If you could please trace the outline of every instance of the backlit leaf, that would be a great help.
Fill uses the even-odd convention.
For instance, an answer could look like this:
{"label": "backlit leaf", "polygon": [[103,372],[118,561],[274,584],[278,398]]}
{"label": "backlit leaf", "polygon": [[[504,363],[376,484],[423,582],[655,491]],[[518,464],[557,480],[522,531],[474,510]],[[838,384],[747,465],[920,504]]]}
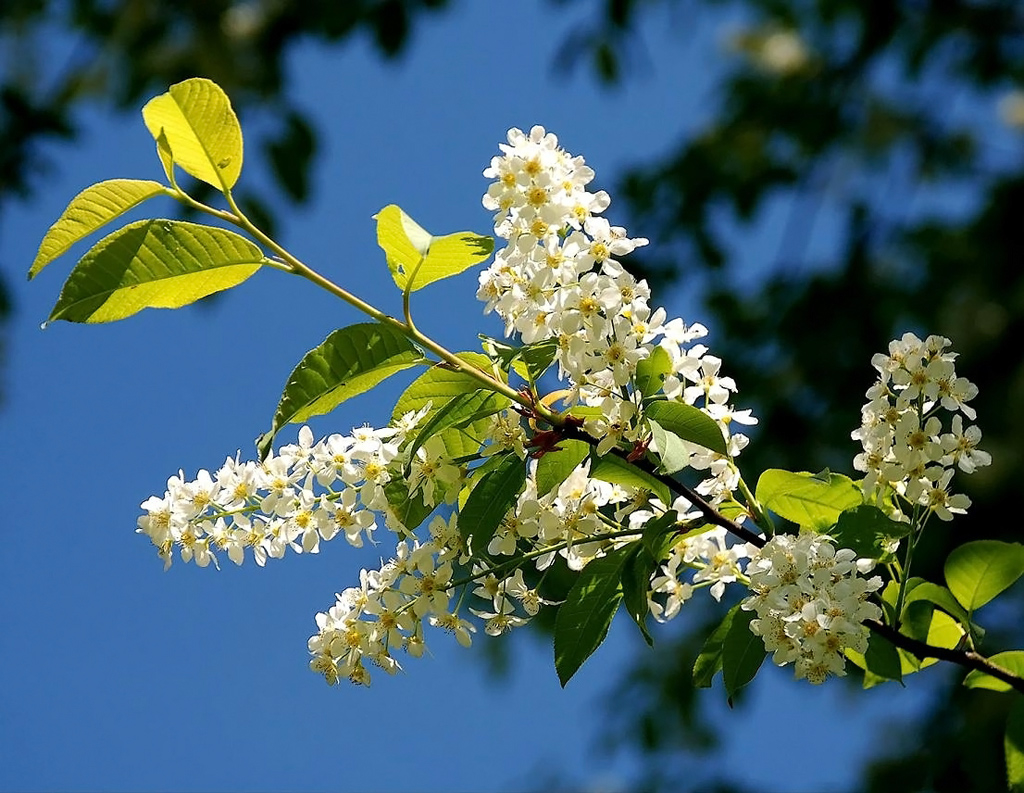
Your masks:
{"label": "backlit leaf", "polygon": [[218,85],[206,78],[192,78],[171,86],[168,92],[152,99],[143,108],[142,113],[145,124],[159,145],[162,132],[166,147],[173,156],[174,162],[188,174],[220,190],[227,190],[234,186],[241,172],[243,159],[243,143],[241,129],[228,97]]}
{"label": "backlit leaf", "polygon": [[961,604],[970,612],[987,603],[1018,580],[1024,573],[1024,546],[1018,543],[1010,543],[993,540],[978,540],[958,547],[951,552],[946,561],[944,572],[949,589]]}
{"label": "backlit leaf", "polygon": [[113,321],[127,317],[145,308],[177,308],[243,282],[258,270],[264,258],[258,247],[238,234],[221,229],[180,221],[155,219],[132,223],[105,237],[83,256],[67,280],[49,319],[93,323]]}
{"label": "backlit leaf", "polygon": [[799,473],[778,469],[768,469],[761,475],[756,488],[756,499],[764,507],[801,526],[821,531],[834,526],[843,512],[861,504],[863,500],[861,492],[848,477],[826,471],[819,474]]}
{"label": "backlit leaf", "polygon": [[[970,688],[982,688],[997,691],[1009,691],[1013,688],[1007,683],[979,670],[971,670],[962,682],[964,686]],[[1024,677],[1024,651],[1018,650],[1013,650],[994,654],[988,660],[1019,677]]]}
{"label": "backlit leaf", "polygon": [[[481,382],[468,374],[436,364],[418,377],[399,398],[392,413],[392,420],[397,420],[407,412],[420,410],[430,404],[430,408],[423,420],[427,421],[452,398],[460,394],[473,392],[481,388]],[[454,458],[474,454],[480,449],[490,424],[490,419],[485,418],[464,427],[450,427],[439,434],[448,456]],[[491,361],[482,353],[464,352],[458,356],[471,364],[489,371]]]}
{"label": "backlit leaf", "polygon": [[64,253],[74,244],[118,217],[152,197],[165,192],[165,188],[157,182],[145,180],[113,179],[91,185],[76,196],[44,236],[28,274],[30,280],[49,263]]}
{"label": "backlit leaf", "polygon": [[488,258],[493,250],[493,238],[466,232],[461,232],[439,237],[432,236],[396,205],[389,205],[376,214],[378,243],[385,253],[389,269],[396,284],[401,290],[416,291],[433,282],[456,275]]}

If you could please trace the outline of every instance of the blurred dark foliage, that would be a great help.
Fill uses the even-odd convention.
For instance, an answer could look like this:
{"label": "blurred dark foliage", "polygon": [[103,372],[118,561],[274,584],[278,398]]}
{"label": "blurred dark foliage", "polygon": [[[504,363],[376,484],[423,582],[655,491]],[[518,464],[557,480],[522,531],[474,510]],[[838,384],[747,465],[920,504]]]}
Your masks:
{"label": "blurred dark foliage", "polygon": [[[657,241],[638,262],[653,283],[676,282],[701,293],[713,348],[740,383],[740,405],[753,407],[762,421],[742,461],[748,482],[766,467],[850,471],[860,407],[873,375],[869,357],[905,331],[948,335],[962,356],[959,371],[981,387],[976,406],[994,464],[962,482],[975,506],[952,527],[931,524],[913,572],[941,582],[941,559],[960,541],[985,537],[1018,540],[1015,516],[1024,444],[1024,257],[1024,109],[1002,123],[994,110],[1000,97],[1024,85],[1024,4],[1014,0],[616,0],[584,3],[560,0],[588,18],[552,57],[557,66],[588,69],[608,85],[630,79],[631,63],[641,53],[640,20],[662,6],[709,10],[746,24],[730,42],[711,123],[680,140],[672,153],[625,175],[614,195],[630,209],[633,230]],[[9,0],[0,5],[0,43],[23,50],[0,75],[0,201],[27,194],[40,170],[39,143],[76,134],[76,111],[89,102],[134,109],[144,99],[197,72],[218,81],[239,109],[271,106],[281,126],[259,144],[285,198],[299,203],[308,196],[317,147],[317,129],[287,101],[281,66],[288,47],[305,38],[339,42],[359,32],[370,33],[386,58],[400,53],[424,13],[447,6],[446,0],[256,1],[75,0],[65,4]],[[939,683],[932,706],[922,719],[897,726],[900,740],[881,747],[856,789],[872,791],[987,791],[1005,788],[1001,751],[1007,696],[962,690],[956,677],[933,670],[921,674]],[[648,753],[650,770],[640,789],[684,789],[688,758],[720,740],[701,715],[706,693],[693,691],[688,675],[705,627],[692,620],[653,652],[640,654],[610,703],[607,739],[612,746]],[[779,245],[765,246],[758,262],[742,261],[730,241],[735,234],[754,234],[780,206],[788,215]],[[54,31],[75,40],[67,64],[42,86],[33,67]],[[1020,619],[993,624],[982,649],[988,654],[1024,643]],[[273,209],[243,193],[246,208],[272,226]],[[815,243],[820,226],[840,229],[825,246]],[[0,290],[0,317],[11,312],[6,290]]]}

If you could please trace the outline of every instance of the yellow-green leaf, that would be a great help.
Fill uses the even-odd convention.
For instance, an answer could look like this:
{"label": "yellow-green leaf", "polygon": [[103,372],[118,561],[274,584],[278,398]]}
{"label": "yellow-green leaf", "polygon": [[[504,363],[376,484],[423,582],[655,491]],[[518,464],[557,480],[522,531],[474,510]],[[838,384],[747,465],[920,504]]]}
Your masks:
{"label": "yellow-green leaf", "polygon": [[108,235],[83,256],[66,281],[49,319],[93,323],[113,321],[127,317],[145,308],[177,308],[241,283],[254,274],[264,260],[259,247],[237,234],[221,229],[180,221],[157,219],[132,223]]}
{"label": "yellow-green leaf", "polygon": [[945,562],[944,571],[948,587],[959,602],[970,612],[984,605],[1018,580],[1024,573],[1024,546],[1018,543],[1010,543],[993,540],[978,540],[958,547],[952,551]]}
{"label": "yellow-green leaf", "polygon": [[114,179],[93,184],[75,196],[58,219],[49,229],[43,239],[28,274],[29,281],[47,265],[67,251],[74,244],[136,206],[165,190],[161,184],[148,180]]}
{"label": "yellow-green leaf", "polygon": [[813,475],[806,472],[794,472],[778,469],[769,469],[762,474],[756,487],[756,499],[765,507],[800,526],[822,531],[834,526],[842,513],[861,504],[863,499],[860,491],[848,477],[826,471]]}
{"label": "yellow-green leaf", "polygon": [[259,439],[257,446],[262,458],[269,452],[275,434],[288,423],[301,423],[314,416],[329,413],[341,403],[372,388],[392,375],[416,365],[428,363],[418,348],[395,328],[378,323],[362,323],[335,330],[319,345],[307,353],[291,373],[284,389],[273,420],[271,430]]}
{"label": "yellow-green leaf", "polygon": [[[429,422],[445,405],[448,401],[459,394],[473,392],[480,388],[481,383],[466,373],[435,365],[419,376],[398,399],[392,414],[392,420],[397,420],[410,411],[417,411],[431,405],[422,422]],[[450,427],[441,432],[439,436],[449,457],[456,458],[477,452],[483,443],[491,423],[491,418],[484,418],[465,426]],[[457,355],[468,363],[484,369],[490,367],[490,360],[484,355],[473,352],[462,352]]]}
{"label": "yellow-green leaf", "polygon": [[[997,691],[1011,691],[1011,685],[980,670],[973,670],[964,678],[963,685],[969,688],[982,688]],[[1012,650],[994,654],[988,660],[1019,677],[1024,675],[1024,651]]]}
{"label": "yellow-green leaf", "polygon": [[487,258],[493,250],[493,238],[466,232],[460,232],[440,237],[432,236],[396,205],[389,205],[376,214],[378,243],[385,253],[388,266],[396,285],[402,290],[415,291],[431,283],[460,273]]}
{"label": "yellow-green leaf", "polygon": [[171,86],[168,92],[149,101],[142,109],[144,122],[158,144],[162,133],[176,164],[192,176],[220,190],[230,189],[236,182],[240,174],[243,160],[243,142],[241,128],[227,96],[221,88],[212,81],[202,78],[192,78]]}

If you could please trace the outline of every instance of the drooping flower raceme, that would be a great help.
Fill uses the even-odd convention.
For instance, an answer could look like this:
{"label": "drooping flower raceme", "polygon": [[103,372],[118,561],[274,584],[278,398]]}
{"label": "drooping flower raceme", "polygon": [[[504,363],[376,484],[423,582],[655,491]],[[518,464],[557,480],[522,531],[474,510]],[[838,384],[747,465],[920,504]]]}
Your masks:
{"label": "drooping flower raceme", "polygon": [[[867,392],[868,403],[862,408],[862,425],[851,435],[863,445],[863,452],[854,459],[854,468],[865,473],[864,488],[866,496],[883,495],[890,489],[904,500],[890,508],[883,497],[878,503],[898,519],[907,519],[907,508],[922,507],[946,522],[955,514],[963,514],[971,504],[967,495],[950,493],[949,488],[955,468],[969,474],[992,461],[990,455],[978,448],[982,433],[975,425],[964,428],[963,419],[974,420],[977,413],[967,404],[977,393],[977,388],[965,378],[956,375],[954,363],[957,354],[949,350],[950,340],[933,334],[923,341],[910,332],[890,343],[888,354],[875,354],[871,363],[879,373],[879,379]],[[954,414],[950,423],[944,427],[941,410]]]}
{"label": "drooping flower raceme", "polygon": [[830,675],[845,676],[845,648],[862,653],[866,652],[868,630],[862,621],[881,618],[881,609],[866,598],[882,586],[881,577],[864,578],[859,574],[870,572],[874,560],[857,559],[854,550],[836,548],[828,536],[803,531],[799,536],[777,535],[753,553],[746,569],[751,595],[743,601],[742,608],[758,615],[750,624],[751,630],[763,639],[765,647],[777,665],[795,663],[795,677],[820,685]]}
{"label": "drooping flower raceme", "polygon": [[215,475],[201,469],[195,480],[186,481],[183,472],[169,479],[164,497],[153,496],[141,505],[146,513],[139,518],[137,531],[149,537],[168,568],[176,545],[183,561],[195,561],[199,566],[218,565],[218,553],[223,552],[236,564],[243,564],[246,548],[260,567],[270,558],[282,558],[288,549],[298,553],[317,553],[321,542],[328,542],[340,534],[352,545],[360,548],[378,526],[374,511],[385,512],[387,504],[383,489],[394,476],[401,476],[399,449],[424,413],[404,417],[396,426],[380,429],[358,428],[349,435],[334,434],[315,444],[309,427],[300,429],[297,443],[285,446],[259,463],[228,458]]}

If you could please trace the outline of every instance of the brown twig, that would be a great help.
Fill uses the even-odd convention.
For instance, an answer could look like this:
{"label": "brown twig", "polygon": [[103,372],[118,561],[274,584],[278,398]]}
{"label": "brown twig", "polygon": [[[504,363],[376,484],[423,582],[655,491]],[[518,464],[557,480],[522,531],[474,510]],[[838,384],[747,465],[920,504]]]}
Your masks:
{"label": "brown twig", "polygon": [[870,619],[863,622],[869,629],[888,640],[895,646],[908,651],[921,658],[931,657],[953,663],[968,669],[980,671],[1006,683],[1019,692],[1024,693],[1024,679],[1023,679],[978,653],[970,650],[961,650],[938,647],[902,634],[896,629],[877,620]]}

